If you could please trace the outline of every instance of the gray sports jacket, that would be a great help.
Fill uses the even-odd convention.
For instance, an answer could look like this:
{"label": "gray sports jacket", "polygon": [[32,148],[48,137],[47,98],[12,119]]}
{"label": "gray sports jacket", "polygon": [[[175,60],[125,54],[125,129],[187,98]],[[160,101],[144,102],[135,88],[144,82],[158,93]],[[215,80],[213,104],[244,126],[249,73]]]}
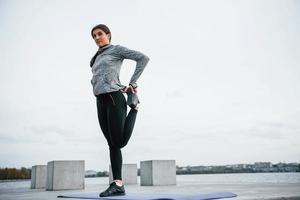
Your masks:
{"label": "gray sports jacket", "polygon": [[99,94],[117,91],[125,87],[125,85],[122,85],[119,79],[120,71],[122,63],[124,59],[130,59],[136,61],[136,65],[135,70],[133,74],[129,83],[136,84],[136,82],[142,73],[149,60],[149,57],[142,53],[138,51],[132,50],[120,45],[107,44],[106,46],[100,47],[93,59],[93,63],[91,62],[92,71],[93,75],[91,81],[93,88],[93,92],[95,96]]}

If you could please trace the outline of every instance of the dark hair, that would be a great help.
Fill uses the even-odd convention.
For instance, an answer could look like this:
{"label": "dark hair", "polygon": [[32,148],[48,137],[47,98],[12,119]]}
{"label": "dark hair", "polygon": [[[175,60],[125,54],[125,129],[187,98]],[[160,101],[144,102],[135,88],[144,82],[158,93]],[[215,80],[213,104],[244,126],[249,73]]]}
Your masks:
{"label": "dark hair", "polygon": [[109,41],[110,43],[111,39],[111,31],[110,30],[106,25],[102,24],[97,24],[99,25],[94,26],[91,31],[92,38],[93,36],[93,31],[96,29],[100,29],[106,33],[106,34],[110,34]]}

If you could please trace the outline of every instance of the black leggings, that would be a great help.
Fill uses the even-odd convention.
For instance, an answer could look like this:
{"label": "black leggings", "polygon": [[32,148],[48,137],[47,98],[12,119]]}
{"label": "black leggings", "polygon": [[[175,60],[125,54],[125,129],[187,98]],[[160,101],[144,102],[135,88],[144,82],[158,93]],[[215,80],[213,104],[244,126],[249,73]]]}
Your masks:
{"label": "black leggings", "polygon": [[97,108],[98,120],[102,131],[106,139],[109,146],[110,154],[110,159],[113,177],[114,180],[118,179],[122,180],[122,176],[121,172],[122,166],[122,155],[121,150],[128,142],[131,136],[134,126],[138,110],[131,109],[127,117],[127,104],[124,95],[121,91],[116,91],[114,92],[100,94],[96,96],[97,104]]}

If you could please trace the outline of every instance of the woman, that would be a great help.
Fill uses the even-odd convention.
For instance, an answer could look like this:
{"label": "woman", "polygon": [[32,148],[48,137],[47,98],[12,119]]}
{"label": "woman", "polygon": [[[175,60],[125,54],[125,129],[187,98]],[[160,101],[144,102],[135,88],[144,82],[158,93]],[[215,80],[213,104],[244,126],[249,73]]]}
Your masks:
{"label": "woman", "polygon": [[[92,69],[93,76],[91,82],[93,86],[93,92],[96,98],[98,119],[102,131],[107,141],[110,152],[110,159],[113,177],[114,180],[106,190],[99,194],[100,197],[121,195],[125,195],[125,191],[121,173],[122,165],[122,157],[121,150],[128,142],[132,133],[134,126],[138,110],[138,106],[132,107],[127,117],[127,103],[123,93],[137,93],[137,81],[143,71],[149,60],[149,57],[138,51],[132,50],[120,45],[115,45],[111,44],[112,35],[108,27],[102,23],[92,28],[91,34],[99,49],[91,60],[90,65]],[[122,85],[119,79],[119,76],[122,63],[124,59],[136,60],[135,70],[131,78],[128,86]]]}

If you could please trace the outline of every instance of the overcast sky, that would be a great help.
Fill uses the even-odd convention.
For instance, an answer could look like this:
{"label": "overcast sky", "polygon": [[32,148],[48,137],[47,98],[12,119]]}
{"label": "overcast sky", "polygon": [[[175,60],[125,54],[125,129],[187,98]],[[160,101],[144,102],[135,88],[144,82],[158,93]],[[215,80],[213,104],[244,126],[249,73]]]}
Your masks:
{"label": "overcast sky", "polygon": [[[154,159],[175,159],[178,166],[195,165],[219,165],[245,163],[253,163],[257,161],[284,162],[300,162],[300,1],[284,0],[225,1],[157,0],[146,1],[132,0],[112,1],[94,0],[63,0],[29,0],[25,1],[0,0],[0,154],[0,167],[28,167],[54,160],[85,160],[86,170],[108,170],[109,160],[109,148],[97,121],[96,100],[92,92],[91,80],[92,74],[89,63],[97,48],[90,34],[91,27],[100,23],[106,24],[112,30],[112,44],[119,44],[144,53],[151,58],[138,82],[138,92],[141,103],[133,134],[127,146],[122,149],[123,163],[137,163],[140,167],[140,161]],[[128,84],[137,62],[130,60],[124,60],[120,79],[123,84]]]}

